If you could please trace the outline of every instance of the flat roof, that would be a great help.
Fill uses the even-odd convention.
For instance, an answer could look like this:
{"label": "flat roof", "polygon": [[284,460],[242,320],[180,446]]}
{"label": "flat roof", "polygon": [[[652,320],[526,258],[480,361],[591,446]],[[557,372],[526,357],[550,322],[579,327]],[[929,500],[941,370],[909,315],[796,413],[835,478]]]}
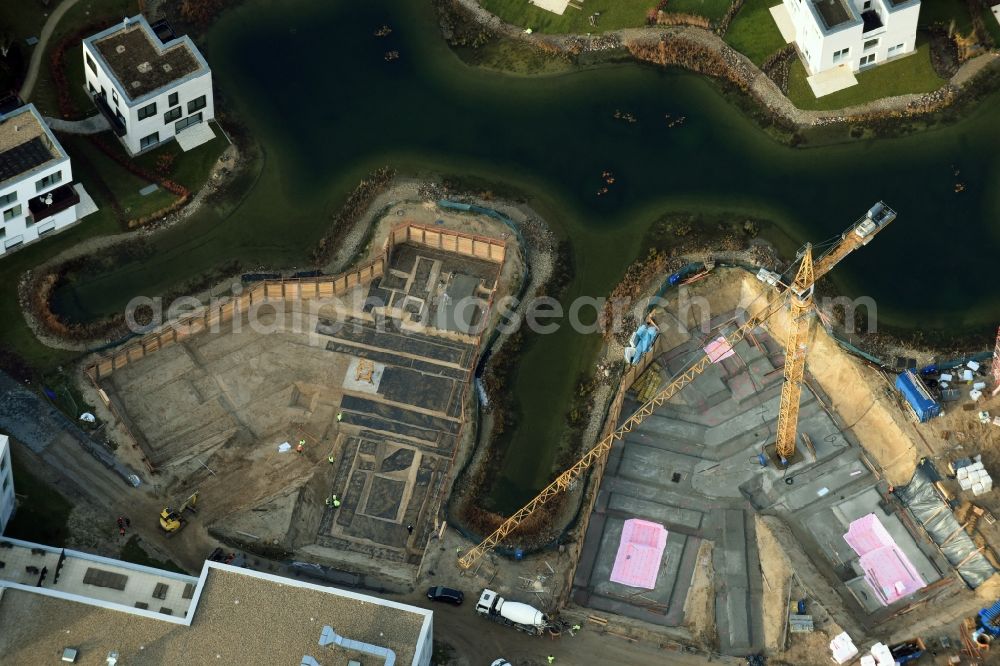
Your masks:
{"label": "flat roof", "polygon": [[814,0],[813,4],[821,17],[825,24],[826,28],[831,29],[843,24],[854,20],[854,14],[848,6],[846,0]]}
{"label": "flat roof", "polygon": [[34,170],[53,162],[63,159],[64,155],[61,148],[51,135],[43,120],[33,105],[27,105],[0,117],[0,186]]}
{"label": "flat roof", "polygon": [[0,570],[0,586],[9,583],[38,588],[131,608],[144,609],[170,617],[184,618],[188,613],[198,581],[197,577],[173,573],[71,550],[50,547],[0,536],[0,561],[5,564]]}
{"label": "flat roof", "polygon": [[[344,663],[353,658],[365,666],[385,663],[384,658],[358,651],[354,644],[320,646],[320,637],[327,625],[343,638],[393,650],[398,665],[411,664],[420,649],[425,626],[430,629],[431,611],[351,592],[255,572],[213,562],[206,562],[186,621],[167,620],[139,612],[131,612],[47,593],[44,589],[0,583],[0,619],[0,653],[11,663],[36,663],[57,658],[66,647],[80,650],[77,663],[104,666],[108,652],[117,652],[123,663],[300,664],[305,656],[311,656],[321,664]],[[121,562],[125,570],[137,566]]]}
{"label": "flat roof", "polygon": [[209,69],[189,37],[174,38],[163,44],[143,17],[134,17],[85,40],[99,54],[109,73],[116,79],[120,89],[130,100],[136,100],[200,71]]}

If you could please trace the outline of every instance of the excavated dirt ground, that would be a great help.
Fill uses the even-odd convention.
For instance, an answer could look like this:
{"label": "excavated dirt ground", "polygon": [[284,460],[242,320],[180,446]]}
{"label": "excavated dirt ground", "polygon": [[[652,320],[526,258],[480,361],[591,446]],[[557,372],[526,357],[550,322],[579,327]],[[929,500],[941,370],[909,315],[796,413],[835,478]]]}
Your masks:
{"label": "excavated dirt ground", "polygon": [[[824,409],[837,418],[838,427],[862,446],[863,452],[882,476],[879,488],[908,481],[920,457],[935,453],[935,444],[927,438],[926,426],[918,426],[900,405],[883,375],[841,349],[820,326],[815,326],[810,342],[808,368],[810,382]],[[762,585],[765,643],[777,663],[809,663],[841,628],[834,617],[851,616],[836,592],[827,585],[833,603],[832,614],[812,598],[810,611],[817,620],[817,631],[810,635],[784,635],[787,651],[780,650],[788,597],[808,596],[824,576],[818,569],[805,571],[774,555],[785,547],[764,536],[760,541],[760,562],[768,581]],[[469,588],[470,582],[476,594],[486,584],[518,600],[531,601],[534,596],[544,608],[543,598],[525,586],[525,581],[545,577],[546,593],[561,599],[566,593],[565,585],[574,574],[578,544],[567,544],[567,551],[573,554],[568,563],[563,556],[539,554],[517,563],[491,555],[476,573],[460,572],[453,564],[459,548],[469,547],[448,530],[444,541],[459,543],[453,548],[443,544],[429,581]],[[713,621],[719,610],[700,611],[706,599],[714,599],[720,581],[705,575],[704,567],[695,567],[685,603],[683,627],[661,627],[569,603],[563,609],[564,615],[585,621],[592,616],[603,617],[624,634],[658,636],[660,640],[698,642],[718,633]],[[723,269],[694,284],[687,295],[704,298],[710,317],[742,306],[755,313],[764,303],[761,297],[766,288],[749,274]],[[931,608],[921,602],[912,613],[866,630],[903,640],[917,627],[932,627],[938,617],[959,618],[981,600],[982,594],[972,595],[954,586],[955,591],[939,596]],[[658,318],[668,349],[684,341],[698,311],[681,314],[669,303],[666,310],[679,316],[683,326],[670,316]],[[766,325],[772,339],[782,341],[788,328],[788,312],[778,312]],[[799,549],[801,558],[819,558],[817,551]],[[947,635],[956,624],[951,620],[941,635]],[[747,536],[756,546],[758,537],[748,530]],[[971,429],[979,422],[968,423],[968,413],[962,422]],[[793,568],[803,581],[788,577]],[[985,432],[980,439],[991,444],[992,440]],[[543,568],[552,565],[554,572],[545,574]],[[698,558],[704,557],[704,549],[698,548]],[[822,563],[823,572],[830,569],[829,563]],[[992,460],[984,451],[984,460]]]}
{"label": "excavated dirt ground", "polygon": [[[156,469],[149,482],[165,504],[176,504],[196,490],[200,493],[197,515],[189,517],[199,527],[176,535],[175,540],[215,538],[273,557],[289,556],[357,573],[380,574],[393,581],[413,582],[428,540],[439,524],[438,509],[452,480],[451,475],[465,427],[471,375],[480,337],[447,330],[457,321],[450,314],[437,319],[445,304],[425,284],[452,294],[469,291],[484,304],[494,290],[505,293],[522,257],[519,248],[509,245],[509,260],[504,266],[419,246],[397,245],[386,276],[318,309],[309,301],[267,304],[256,312],[252,326],[246,313],[238,322],[161,349],[114,372],[100,382],[137,441],[137,446],[119,446],[119,452],[140,465],[142,456]],[[369,247],[379,251],[388,228],[405,220],[428,224],[452,216],[456,226],[504,235],[496,221],[440,212],[419,202],[403,202],[388,209]],[[431,325],[419,330],[408,319],[382,326],[371,305],[372,299],[413,312],[422,302]],[[119,442],[130,442],[120,422],[113,434]],[[333,493],[342,503],[337,510],[326,505]],[[90,402],[101,405],[95,389],[88,386]],[[372,363],[373,376],[364,376],[362,361]],[[115,423],[108,409],[98,415]],[[301,440],[306,444],[300,454],[294,449]],[[278,451],[286,441],[292,450]]]}

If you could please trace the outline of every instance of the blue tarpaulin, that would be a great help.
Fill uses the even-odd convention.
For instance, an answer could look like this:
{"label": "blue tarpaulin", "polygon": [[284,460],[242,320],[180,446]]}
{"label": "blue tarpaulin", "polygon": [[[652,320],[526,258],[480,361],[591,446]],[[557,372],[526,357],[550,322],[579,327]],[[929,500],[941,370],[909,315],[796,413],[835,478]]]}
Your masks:
{"label": "blue tarpaulin", "polygon": [[656,326],[651,324],[643,324],[636,330],[631,339],[630,349],[626,349],[626,360],[633,365],[639,362],[642,356],[652,348],[659,332]]}
{"label": "blue tarpaulin", "polygon": [[940,414],[941,410],[940,404],[932,397],[922,382],[913,371],[907,370],[898,375],[895,384],[896,388],[900,390],[903,396],[913,409],[920,421],[924,422]]}

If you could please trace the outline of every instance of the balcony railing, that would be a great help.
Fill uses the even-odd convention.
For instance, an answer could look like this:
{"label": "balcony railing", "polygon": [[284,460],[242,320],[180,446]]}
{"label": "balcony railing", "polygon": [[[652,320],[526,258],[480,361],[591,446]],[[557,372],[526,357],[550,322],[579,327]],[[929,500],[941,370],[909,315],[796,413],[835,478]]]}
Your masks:
{"label": "balcony railing", "polygon": [[51,191],[28,200],[28,205],[30,213],[28,217],[29,223],[36,224],[73,206],[80,202],[80,196],[70,184],[65,184]]}
{"label": "balcony railing", "polygon": [[121,137],[126,134],[126,126],[117,115],[100,93],[92,93],[92,97],[98,109],[108,120],[116,136]]}

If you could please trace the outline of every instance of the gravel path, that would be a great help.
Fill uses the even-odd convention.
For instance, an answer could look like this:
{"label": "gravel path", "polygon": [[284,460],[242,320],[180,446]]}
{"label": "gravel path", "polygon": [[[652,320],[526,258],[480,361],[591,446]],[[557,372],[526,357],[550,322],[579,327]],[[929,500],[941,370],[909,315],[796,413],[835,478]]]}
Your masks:
{"label": "gravel path", "polygon": [[71,134],[86,135],[95,134],[110,130],[111,126],[107,119],[102,114],[98,113],[93,116],[82,120],[72,121],[49,117],[45,117],[46,122],[50,128],[58,132]]}
{"label": "gravel path", "polygon": [[34,47],[23,85],[19,93],[19,97],[26,102],[28,102],[36,82],[39,69],[49,40],[56,26],[66,12],[80,0],[64,0],[51,14],[42,28],[38,43]]}

